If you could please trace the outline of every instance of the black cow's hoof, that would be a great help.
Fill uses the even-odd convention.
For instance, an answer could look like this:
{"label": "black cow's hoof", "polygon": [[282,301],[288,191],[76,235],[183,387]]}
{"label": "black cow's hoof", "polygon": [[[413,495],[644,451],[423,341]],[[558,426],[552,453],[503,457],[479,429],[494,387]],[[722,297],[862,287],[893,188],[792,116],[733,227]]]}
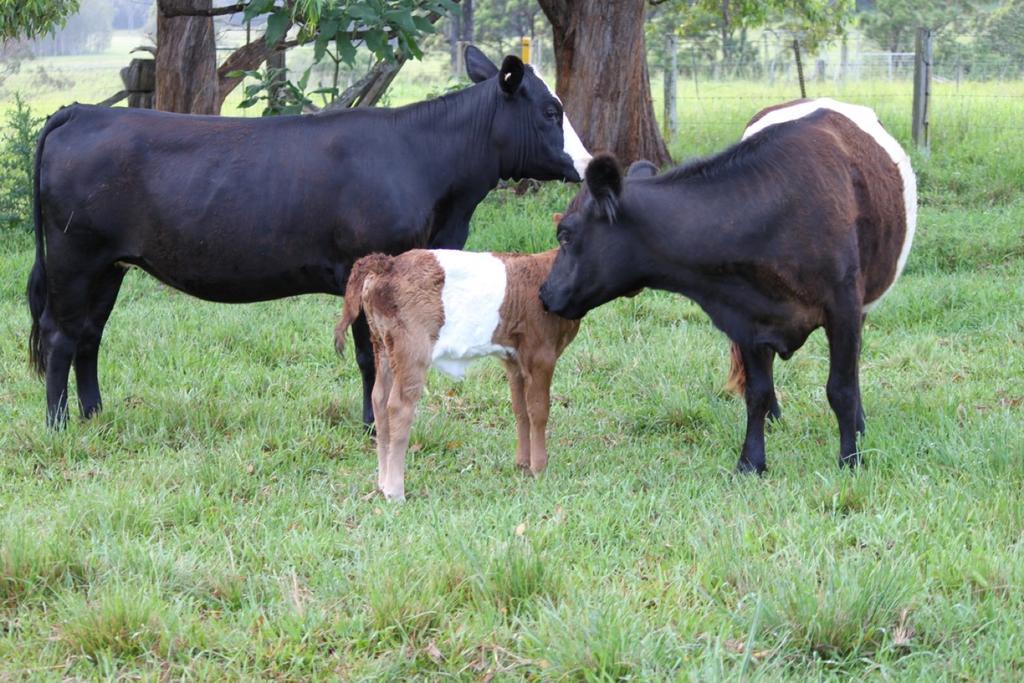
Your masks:
{"label": "black cow's hoof", "polygon": [[848,455],[841,455],[839,459],[839,466],[842,468],[854,470],[861,468],[863,465],[862,459],[859,453],[855,453]]}
{"label": "black cow's hoof", "polygon": [[740,459],[737,464],[736,469],[737,473],[746,475],[751,474],[764,475],[767,471],[767,467],[764,465],[758,465],[749,462],[743,459]]}

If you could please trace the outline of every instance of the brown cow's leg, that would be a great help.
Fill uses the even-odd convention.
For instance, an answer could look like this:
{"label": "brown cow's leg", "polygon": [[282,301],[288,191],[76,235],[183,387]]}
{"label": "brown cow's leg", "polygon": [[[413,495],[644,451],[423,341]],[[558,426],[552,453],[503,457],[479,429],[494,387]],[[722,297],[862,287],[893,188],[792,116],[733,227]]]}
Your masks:
{"label": "brown cow's leg", "polygon": [[372,393],[373,410],[376,416],[378,465],[377,488],[382,491],[387,477],[388,453],[390,434],[387,405],[393,382],[392,375],[387,355],[382,349],[376,353],[376,377]]}
{"label": "brown cow's leg", "polygon": [[507,377],[511,392],[512,406],[516,421],[517,433],[517,445],[515,463],[518,468],[525,470],[530,470],[530,423],[525,394],[524,378],[516,360],[506,360],[504,363]]}
{"label": "brown cow's leg", "polygon": [[526,402],[530,425],[530,470],[534,475],[541,472],[547,467],[548,457],[546,447],[546,430],[550,406],[550,385],[553,373],[554,361],[544,357],[533,357],[525,368],[525,382]]}
{"label": "brown cow's leg", "polygon": [[[725,386],[725,390],[740,397],[745,397],[746,381],[746,374],[739,345],[733,342],[730,351],[730,369]],[[773,390],[771,402],[767,415],[768,419],[773,421],[781,419],[781,410],[776,395]]]}
{"label": "brown cow's leg", "polygon": [[397,349],[389,347],[388,351],[394,380],[386,405],[389,436],[386,476],[382,490],[389,500],[404,501],[404,482],[405,460],[413,417],[424,386],[430,362],[431,341],[406,338]]}
{"label": "brown cow's leg", "polygon": [[[857,431],[862,437],[865,433],[866,429],[866,418],[863,406],[862,396],[858,390],[857,430]],[[862,340],[864,322],[865,324],[866,314],[862,313],[860,321],[860,337]]]}
{"label": "brown cow's leg", "polygon": [[860,456],[857,449],[858,418],[862,411],[859,385],[860,313],[839,310],[829,312],[826,328],[830,351],[830,368],[826,389],[829,402],[837,418],[840,435],[839,465],[854,467],[860,464]]}
{"label": "brown cow's leg", "polygon": [[737,471],[762,474],[766,471],[766,461],[764,435],[765,420],[771,408],[774,391],[772,372],[774,353],[768,346],[741,347],[742,358],[746,371],[745,395],[747,411],[747,423],[745,439],[737,466]]}

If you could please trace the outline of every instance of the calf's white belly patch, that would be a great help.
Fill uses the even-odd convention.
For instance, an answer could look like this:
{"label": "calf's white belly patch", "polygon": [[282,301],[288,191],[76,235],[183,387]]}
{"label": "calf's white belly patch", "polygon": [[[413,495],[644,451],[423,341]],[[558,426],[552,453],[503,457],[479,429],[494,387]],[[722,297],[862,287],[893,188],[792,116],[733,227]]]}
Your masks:
{"label": "calf's white belly patch", "polygon": [[500,308],[505,298],[507,279],[505,264],[492,254],[445,250],[431,250],[444,272],[444,282],[441,296],[445,319],[432,352],[432,363],[434,367],[455,378],[462,378],[472,360],[486,356],[512,356],[514,349],[493,343],[492,339],[500,321]]}
{"label": "calf's white belly patch", "polygon": [[906,220],[905,237],[897,263],[895,276],[888,289],[872,302],[865,302],[864,310],[869,311],[880,301],[899,277],[905,266],[913,240],[916,228],[917,208],[916,177],[911,166],[909,157],[897,141],[883,128],[874,111],[868,107],[840,102],[829,98],[819,98],[771,111],[746,129],[743,135],[743,140],[772,125],[803,118],[820,109],[829,109],[843,115],[874,139],[886,152],[896,165],[902,180]]}

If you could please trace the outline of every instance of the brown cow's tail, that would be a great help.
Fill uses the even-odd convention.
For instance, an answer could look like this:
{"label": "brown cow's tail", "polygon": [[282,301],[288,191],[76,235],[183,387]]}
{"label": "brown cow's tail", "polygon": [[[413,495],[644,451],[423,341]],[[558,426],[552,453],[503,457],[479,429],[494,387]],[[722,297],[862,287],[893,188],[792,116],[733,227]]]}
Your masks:
{"label": "brown cow's tail", "polygon": [[344,295],[344,302],[342,316],[335,329],[335,347],[338,353],[342,355],[347,330],[361,313],[363,308],[363,296],[364,286],[367,276],[379,274],[390,268],[392,257],[382,254],[372,254],[358,260],[353,266],[348,279]]}
{"label": "brown cow's tail", "polygon": [[725,390],[742,398],[745,394],[746,380],[746,376],[745,369],[739,347],[735,343],[731,343],[731,359],[729,375],[726,382]]}
{"label": "brown cow's tail", "polygon": [[33,216],[35,236],[36,258],[28,279],[26,295],[32,320],[29,339],[29,363],[41,377],[45,375],[46,359],[40,327],[40,320],[45,308],[48,294],[45,261],[45,248],[43,236],[42,209],[40,197],[40,172],[44,143],[49,133],[70,119],[74,109],[70,107],[61,109],[49,118],[41,131],[37,144],[34,165],[33,188]]}

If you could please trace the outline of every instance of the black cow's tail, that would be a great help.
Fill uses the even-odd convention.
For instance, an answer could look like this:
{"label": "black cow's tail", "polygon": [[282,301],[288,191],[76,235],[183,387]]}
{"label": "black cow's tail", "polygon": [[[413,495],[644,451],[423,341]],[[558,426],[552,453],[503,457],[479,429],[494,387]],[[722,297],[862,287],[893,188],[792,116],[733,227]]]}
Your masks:
{"label": "black cow's tail", "polygon": [[34,166],[33,189],[33,214],[35,237],[36,257],[34,265],[30,273],[27,286],[27,298],[32,320],[29,341],[29,363],[40,376],[45,374],[46,360],[42,345],[42,338],[40,328],[40,320],[46,305],[47,297],[47,285],[45,261],[45,250],[42,223],[42,209],[40,197],[40,172],[43,148],[47,136],[54,129],[63,124],[70,118],[72,108],[62,108],[48,119],[41,132],[37,144]]}
{"label": "black cow's tail", "polygon": [[390,269],[393,257],[383,254],[373,254],[362,258],[355,262],[349,275],[344,295],[344,305],[341,319],[335,329],[335,348],[340,355],[343,351],[346,334],[348,329],[362,311],[364,286],[368,276],[380,274]]}

